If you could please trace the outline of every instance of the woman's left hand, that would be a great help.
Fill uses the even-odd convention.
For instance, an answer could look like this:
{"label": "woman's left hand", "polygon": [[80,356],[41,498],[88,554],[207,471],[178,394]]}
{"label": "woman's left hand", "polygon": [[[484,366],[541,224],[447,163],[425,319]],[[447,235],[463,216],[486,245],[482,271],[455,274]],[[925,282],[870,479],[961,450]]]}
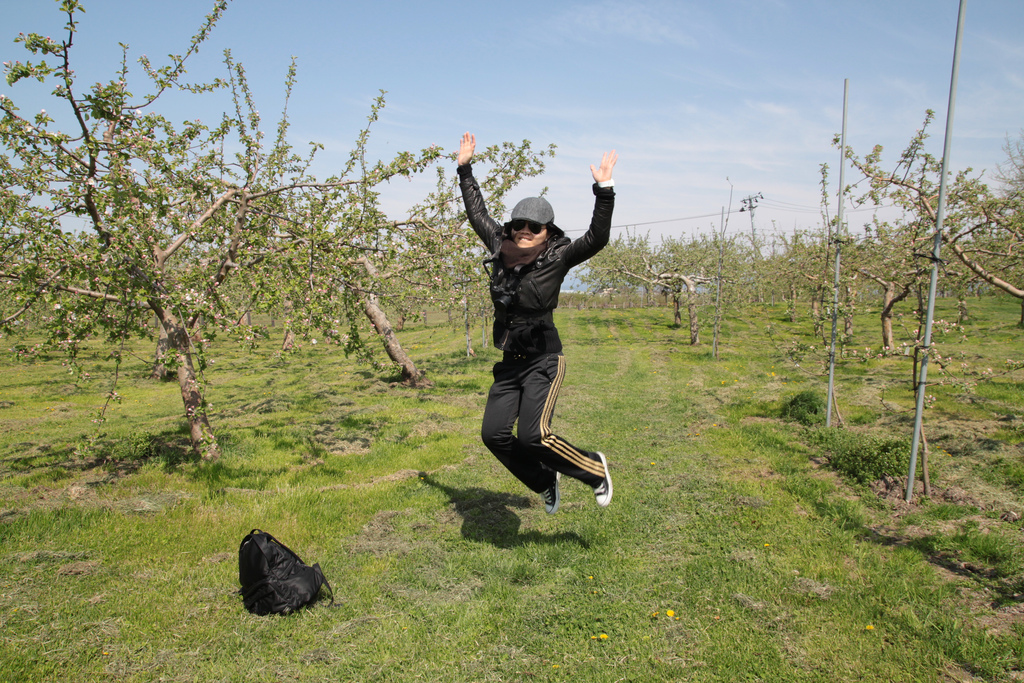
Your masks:
{"label": "woman's left hand", "polygon": [[599,169],[592,165],[590,166],[595,182],[605,182],[612,179],[612,172],[618,157],[616,151],[612,151],[604,154]]}

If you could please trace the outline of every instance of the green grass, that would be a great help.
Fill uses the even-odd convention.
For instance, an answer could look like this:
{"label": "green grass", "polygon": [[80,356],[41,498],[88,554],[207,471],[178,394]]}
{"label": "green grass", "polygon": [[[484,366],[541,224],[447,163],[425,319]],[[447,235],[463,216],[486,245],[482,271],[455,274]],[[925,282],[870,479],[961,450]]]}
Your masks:
{"label": "green grass", "polygon": [[[977,386],[972,403],[953,391],[939,395],[928,416],[933,498],[905,506],[835,474],[812,430],[779,418],[785,400],[807,389],[824,395],[823,380],[806,360],[798,369],[764,336],[761,311],[726,319],[719,362],[710,357],[710,329],[700,347],[689,347],[687,330],[673,330],[668,308],[564,311],[557,314],[569,364],[553,427],[572,443],[608,453],[616,485],[612,506],[599,510],[586,486],[567,480],[560,512],[553,517],[486,452],[477,436],[495,351],[479,349],[467,360],[461,334],[444,326],[408,326],[399,337],[435,384],[420,390],[388,385],[388,379],[330,349],[311,347],[279,358],[270,348],[248,355],[218,344],[208,379],[213,421],[225,454],[213,465],[189,458],[177,387],[149,380],[144,359],[122,368],[122,403],[113,405],[103,426],[91,422],[109,385],[99,347],[86,352],[93,378],[76,384],[56,363],[2,364],[0,416],[0,630],[0,681],[326,681],[895,681],[1014,680],[1024,668],[1024,632],[1013,616],[1024,591],[1020,522],[1000,520],[1002,509],[1024,511],[1024,498],[1017,477],[1020,443],[1000,436],[998,415],[1021,413],[1019,376]],[[336,598],[283,619],[246,614],[237,593],[237,546],[251,527],[265,528],[325,571]],[[841,364],[836,394],[849,430],[868,436],[908,434],[905,358]],[[971,341],[970,352],[992,360],[1020,346],[1021,332],[1005,324],[991,349]],[[1013,306],[985,300],[973,307],[975,328],[1003,319]],[[872,338],[872,320],[866,312],[857,327]]]}

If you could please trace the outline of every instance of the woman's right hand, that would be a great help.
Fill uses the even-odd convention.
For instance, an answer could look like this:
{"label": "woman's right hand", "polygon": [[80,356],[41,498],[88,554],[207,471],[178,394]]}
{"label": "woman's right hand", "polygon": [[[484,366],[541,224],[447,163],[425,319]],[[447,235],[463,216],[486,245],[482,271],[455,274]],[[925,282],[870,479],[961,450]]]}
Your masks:
{"label": "woman's right hand", "polygon": [[475,136],[467,131],[462,137],[460,141],[460,145],[457,160],[459,166],[465,165],[470,163],[475,150]]}

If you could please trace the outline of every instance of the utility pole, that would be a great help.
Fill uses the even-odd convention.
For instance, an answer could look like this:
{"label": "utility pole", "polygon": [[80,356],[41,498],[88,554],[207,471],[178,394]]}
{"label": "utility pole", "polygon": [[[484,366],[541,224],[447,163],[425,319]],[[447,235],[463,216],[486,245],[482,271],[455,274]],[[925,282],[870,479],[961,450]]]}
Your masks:
{"label": "utility pole", "polygon": [[[751,220],[751,241],[754,251],[754,257],[757,262],[763,259],[757,241],[754,220],[754,214],[758,201],[764,197],[760,192],[755,195],[749,196],[741,200],[742,205],[739,212],[749,211]],[[755,281],[754,288],[756,295],[756,301],[760,304],[763,300],[763,296],[759,281]]]}
{"label": "utility pole", "polygon": [[740,212],[746,211],[750,213],[752,243],[760,259],[760,252],[757,246],[756,235],[756,231],[754,221],[754,212],[757,206],[758,201],[763,199],[763,194],[759,192],[755,195],[749,196],[741,200],[742,206]]}

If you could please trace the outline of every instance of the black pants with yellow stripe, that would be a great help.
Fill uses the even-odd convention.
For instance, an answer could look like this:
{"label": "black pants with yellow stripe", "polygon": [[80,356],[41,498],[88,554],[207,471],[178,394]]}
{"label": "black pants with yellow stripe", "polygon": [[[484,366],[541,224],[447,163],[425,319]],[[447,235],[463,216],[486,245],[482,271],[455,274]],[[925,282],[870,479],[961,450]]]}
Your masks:
{"label": "black pants with yellow stripe", "polygon": [[[533,491],[540,493],[554,484],[556,471],[579,480],[592,487],[600,485],[604,478],[604,468],[596,453],[581,450],[551,432],[550,424],[565,370],[565,359],[561,353],[551,353],[519,360],[506,359],[496,364],[493,369],[494,383],[490,389],[483,419],[481,434],[485,445],[509,471]],[[518,419],[517,435],[513,435],[513,427]]]}

